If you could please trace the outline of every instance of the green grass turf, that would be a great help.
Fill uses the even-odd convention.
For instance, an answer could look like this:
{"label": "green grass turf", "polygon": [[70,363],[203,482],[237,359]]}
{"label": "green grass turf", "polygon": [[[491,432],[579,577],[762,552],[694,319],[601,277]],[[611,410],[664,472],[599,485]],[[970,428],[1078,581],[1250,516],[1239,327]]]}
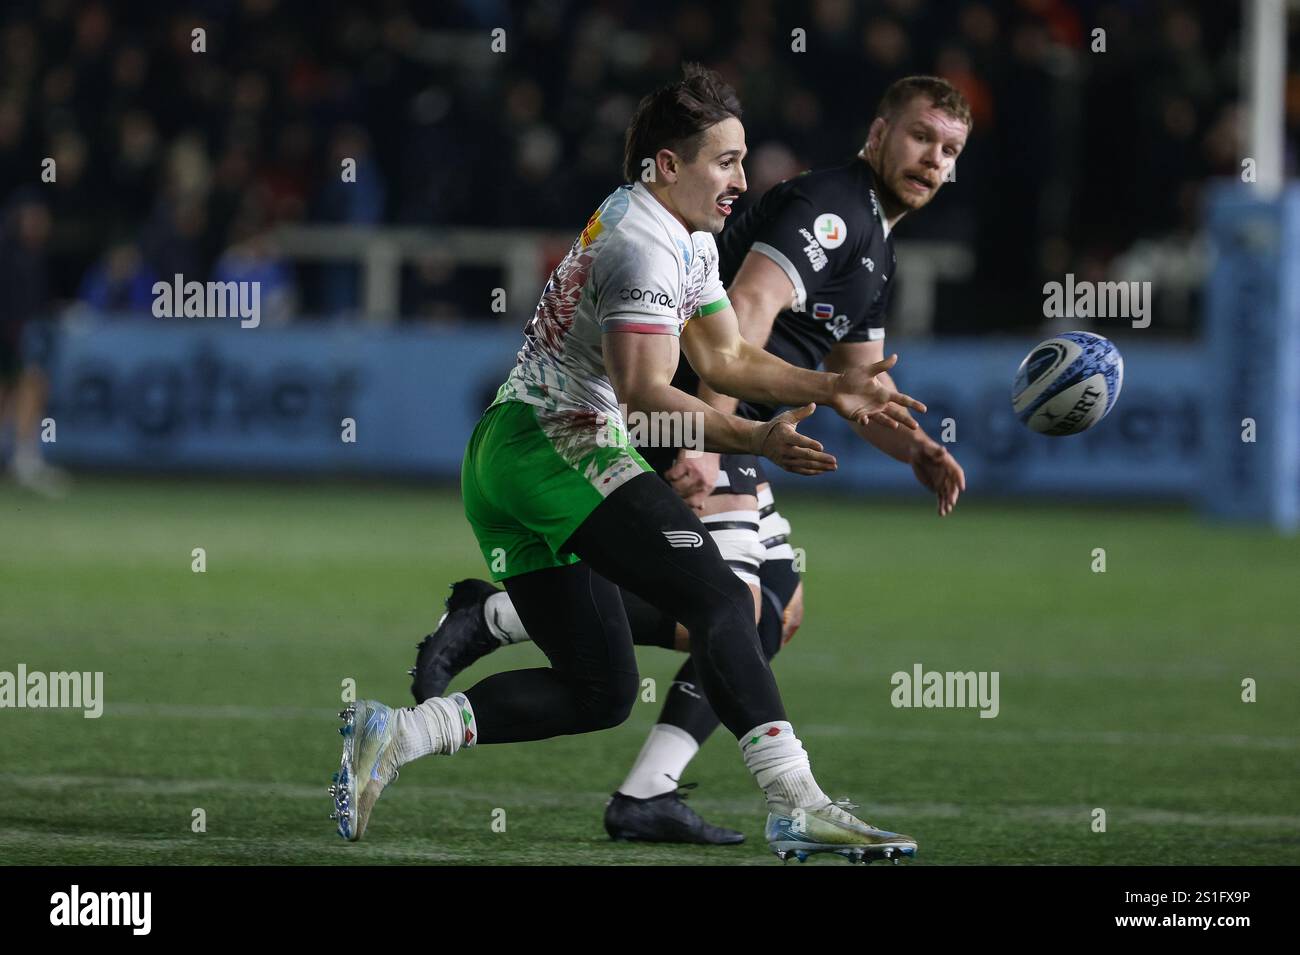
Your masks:
{"label": "green grass turf", "polygon": [[[0,670],[104,670],[107,707],[98,721],[68,711],[4,709],[0,860],[9,863],[403,863],[778,864],[761,843],[762,802],[726,733],[714,734],[686,775],[702,785],[691,801],[710,819],[745,831],[746,846],[711,849],[610,844],[601,827],[602,804],[635,756],[659,707],[638,702],[626,726],[590,736],[472,750],[411,765],[378,805],[367,842],[347,846],[334,834],[325,787],[338,762],[337,710],[341,680],[354,677],[362,694],[405,705],[415,642],[435,621],[448,581],[484,570],[452,490],[403,487],[84,479],[66,502],[50,503],[0,488]],[[808,620],[774,664],[793,720],[830,795],[855,797],[866,819],[919,837],[919,864],[1004,863],[1300,863],[1299,543],[1261,533],[1206,525],[1185,511],[968,503],[943,521],[925,503],[783,496],[783,508],[807,554]],[[894,709],[889,675],[919,662],[933,670],[998,670],[1001,714],[982,720],[975,710]],[[531,645],[499,651],[452,684],[464,688],[494,669],[539,665],[542,656]],[[640,650],[641,670],[664,692],[681,658],[666,650]],[[1242,678],[1258,680],[1258,703],[1241,702]],[[206,548],[207,573],[191,572],[191,548]],[[1095,547],[1106,548],[1107,573],[1090,572]],[[1107,832],[1091,831],[1093,808],[1107,810]],[[190,831],[194,808],[206,810],[206,833]],[[493,832],[493,810],[505,809],[506,832]]]}

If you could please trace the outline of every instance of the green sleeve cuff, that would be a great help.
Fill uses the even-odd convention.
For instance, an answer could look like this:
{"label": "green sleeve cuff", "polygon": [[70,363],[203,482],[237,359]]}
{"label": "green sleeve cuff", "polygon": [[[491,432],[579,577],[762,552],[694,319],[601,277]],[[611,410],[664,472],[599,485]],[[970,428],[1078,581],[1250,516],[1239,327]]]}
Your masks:
{"label": "green sleeve cuff", "polygon": [[695,313],[695,317],[701,317],[709,315],[719,311],[729,306],[729,299],[724,295],[721,299],[703,306],[699,307]]}

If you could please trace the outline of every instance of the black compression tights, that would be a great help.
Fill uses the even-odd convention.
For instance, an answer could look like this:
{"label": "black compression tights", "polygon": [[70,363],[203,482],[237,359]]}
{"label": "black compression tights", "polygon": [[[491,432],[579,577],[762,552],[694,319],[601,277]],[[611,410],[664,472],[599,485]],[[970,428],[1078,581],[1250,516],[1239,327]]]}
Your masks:
{"label": "black compression tights", "polygon": [[[719,725],[719,719],[704,695],[693,660],[688,657],[679,669],[668,689],[658,723],[673,725],[687,731],[701,746]],[[793,599],[801,579],[791,559],[766,559],[760,572],[761,596],[761,613],[757,628],[761,646],[767,659],[772,659],[782,646],[785,609]],[[676,621],[630,592],[623,591],[623,598],[634,642],[638,646],[654,646],[672,649],[676,647]]]}
{"label": "black compression tights", "polygon": [[[510,577],[505,584],[524,627],[551,663],[551,667],[505,672],[485,678],[466,692],[477,717],[480,743],[525,741],[602,729],[623,722],[637,697],[638,681],[632,639],[619,590],[621,586],[687,627],[691,635],[691,656],[700,683],[720,720],[737,737],[762,722],[786,719],[777,687],[755,629],[751,593],[726,565],[702,522],[658,476],[649,473],[636,477],[608,496],[566,543],[582,563]],[[687,532],[686,536],[665,537],[665,531]]]}

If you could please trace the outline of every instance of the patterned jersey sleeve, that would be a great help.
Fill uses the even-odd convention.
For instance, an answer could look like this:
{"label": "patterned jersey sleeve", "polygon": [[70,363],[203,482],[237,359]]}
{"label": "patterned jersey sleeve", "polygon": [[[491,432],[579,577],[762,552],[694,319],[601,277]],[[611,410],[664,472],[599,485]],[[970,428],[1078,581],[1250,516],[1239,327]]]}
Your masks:
{"label": "patterned jersey sleeve", "polygon": [[660,243],[631,241],[620,236],[601,252],[593,266],[595,316],[602,332],[624,332],[680,335],[681,322],[678,310],[682,293],[681,274],[674,249]]}

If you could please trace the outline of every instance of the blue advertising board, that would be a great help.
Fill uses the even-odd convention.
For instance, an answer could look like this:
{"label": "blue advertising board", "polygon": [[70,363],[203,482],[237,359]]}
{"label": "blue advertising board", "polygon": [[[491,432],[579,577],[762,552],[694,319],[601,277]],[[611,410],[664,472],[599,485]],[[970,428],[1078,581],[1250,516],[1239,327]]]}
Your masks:
{"label": "blue advertising board", "polygon": [[[60,335],[50,412],[59,425],[52,458],[73,465],[157,469],[388,474],[455,478],[473,425],[512,364],[521,339],[519,330],[468,326],[435,328],[300,324],[282,328],[241,329],[233,320],[134,320],[66,324]],[[950,417],[956,440],[948,445],[966,470],[970,492],[983,495],[1052,494],[1191,498],[1196,492],[1204,436],[1198,402],[1204,379],[1203,351],[1196,347],[1134,342],[1121,344],[1126,364],[1123,392],[1115,409],[1093,431],[1067,438],[1050,438],[1027,431],[1011,413],[1010,390],[1016,367],[1035,341],[899,342],[898,385],[930,406],[922,424],[938,439]],[[806,487],[922,492],[908,469],[861,441],[829,409],[822,409],[804,426],[840,458],[839,472],[812,480],[774,474],[774,480]],[[355,420],[355,442],[344,441],[344,418]]]}
{"label": "blue advertising board", "polygon": [[1228,519],[1270,523],[1279,530],[1294,531],[1300,522],[1300,186],[1290,186],[1278,200],[1263,200],[1245,183],[1224,183],[1211,192],[1207,227],[1214,264],[1206,293],[1207,395],[1203,502],[1209,513]]}
{"label": "blue advertising board", "polygon": [[[240,328],[236,320],[132,320],[64,324],[57,347],[49,412],[57,421],[57,443],[50,448],[52,459],[73,465],[190,470],[456,475],[472,426],[513,362],[519,336],[494,329],[377,329],[363,326],[302,323],[285,328]],[[355,421],[354,441],[345,441],[345,418]]]}

